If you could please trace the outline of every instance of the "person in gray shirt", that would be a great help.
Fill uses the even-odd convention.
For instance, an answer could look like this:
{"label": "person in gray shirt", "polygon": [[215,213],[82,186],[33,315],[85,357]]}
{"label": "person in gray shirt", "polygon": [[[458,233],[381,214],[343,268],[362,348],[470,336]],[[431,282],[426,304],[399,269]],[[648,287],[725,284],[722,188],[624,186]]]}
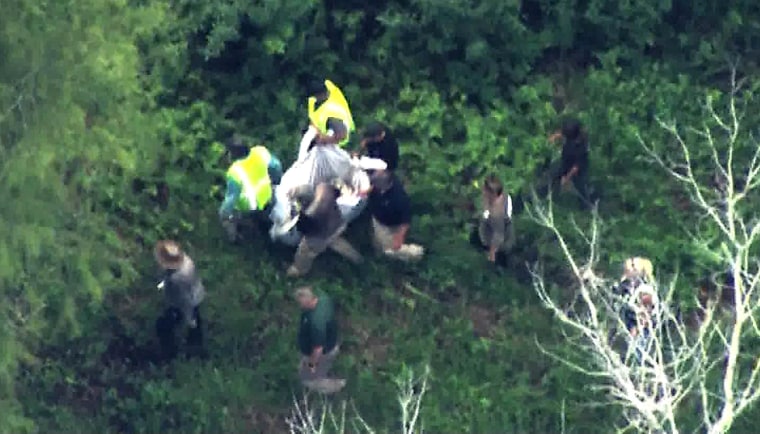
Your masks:
{"label": "person in gray shirt", "polygon": [[344,257],[355,263],[362,263],[362,257],[341,234],[346,230],[346,225],[336,201],[339,195],[338,189],[330,183],[320,183],[315,187],[304,185],[295,188],[288,194],[300,207],[299,219],[297,225],[298,230],[303,236],[295,255],[293,263],[287,270],[288,277],[300,277],[309,272],[316,257],[329,248]]}
{"label": "person in gray shirt", "polygon": [[510,251],[514,244],[514,230],[511,218],[512,210],[511,197],[504,190],[501,181],[494,175],[490,175],[485,180],[482,191],[482,205],[483,213],[479,220],[477,235],[483,248],[487,249],[487,257],[490,262],[497,262],[497,254],[504,255]]}
{"label": "person in gray shirt", "polygon": [[158,287],[164,294],[166,309],[156,322],[156,329],[161,345],[164,358],[171,359],[176,357],[178,349],[175,340],[175,331],[177,326],[184,325],[189,327],[187,338],[188,346],[202,346],[202,339],[201,318],[199,312],[199,306],[205,297],[205,290],[201,280],[197,274],[194,263],[175,241],[163,240],[157,243],[154,250],[155,259],[164,273],[163,278]]}

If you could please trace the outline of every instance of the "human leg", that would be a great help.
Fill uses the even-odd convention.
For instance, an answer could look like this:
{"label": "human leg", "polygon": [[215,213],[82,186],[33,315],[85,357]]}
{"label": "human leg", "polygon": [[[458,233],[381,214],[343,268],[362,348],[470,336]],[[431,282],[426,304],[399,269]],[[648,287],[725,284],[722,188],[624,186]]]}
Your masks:
{"label": "human leg", "polygon": [[299,244],[294,257],[293,263],[287,271],[288,276],[295,277],[302,276],[309,272],[313,264],[314,259],[326,248],[309,242],[309,237],[303,237]]}
{"label": "human leg", "polygon": [[161,316],[157,319],[155,327],[156,329],[156,333],[159,339],[162,354],[165,359],[172,359],[177,356],[178,349],[175,338],[175,332],[176,326],[182,321],[182,313],[177,309],[172,307],[165,310]]}
{"label": "human leg", "polygon": [[199,307],[196,306],[193,310],[193,318],[196,324],[195,327],[189,329],[187,335],[187,339],[186,341],[189,346],[201,346],[203,342],[202,320],[199,311]]}
{"label": "human leg", "polygon": [[363,259],[361,254],[344,238],[342,236],[338,236],[331,241],[329,245],[329,248],[352,262],[357,264],[362,262]]}
{"label": "human leg", "polygon": [[383,253],[388,250],[392,248],[393,244],[393,233],[391,229],[377,221],[374,217],[372,220],[373,232],[373,245],[377,253]]}

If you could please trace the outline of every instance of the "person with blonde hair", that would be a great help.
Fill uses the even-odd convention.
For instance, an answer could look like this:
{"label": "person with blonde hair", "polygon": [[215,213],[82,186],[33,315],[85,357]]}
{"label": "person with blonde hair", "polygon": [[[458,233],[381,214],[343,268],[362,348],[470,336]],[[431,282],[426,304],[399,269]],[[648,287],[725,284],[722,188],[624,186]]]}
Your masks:
{"label": "person with blonde hair", "polygon": [[653,271],[653,267],[652,263],[649,259],[641,257],[632,257],[625,260],[623,270],[622,280],[629,278],[639,278],[646,282],[651,283],[654,281]]}
{"label": "person with blonde hair", "polygon": [[165,357],[170,359],[175,357],[178,350],[175,340],[175,331],[176,327],[183,324],[189,326],[187,341],[188,346],[202,346],[201,320],[199,306],[205,297],[205,289],[201,280],[196,271],[194,263],[190,257],[185,253],[177,242],[169,240],[161,240],[155,245],[154,252],[155,259],[164,273],[164,277],[157,287],[164,292],[166,309],[156,322],[156,330]]}

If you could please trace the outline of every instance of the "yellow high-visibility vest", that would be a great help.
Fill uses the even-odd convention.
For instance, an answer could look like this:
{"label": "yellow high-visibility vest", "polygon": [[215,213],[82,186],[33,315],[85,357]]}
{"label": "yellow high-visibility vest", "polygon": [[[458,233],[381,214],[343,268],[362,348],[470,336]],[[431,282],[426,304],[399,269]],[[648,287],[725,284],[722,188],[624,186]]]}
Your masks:
{"label": "yellow high-visibility vest", "polygon": [[263,146],[256,146],[250,150],[249,155],[244,159],[238,160],[231,165],[227,172],[227,177],[240,184],[242,188],[242,192],[238,201],[235,205],[236,209],[240,211],[263,210],[272,198],[272,190],[271,183],[268,172],[268,168],[270,157],[269,151]]}
{"label": "yellow high-visibility vest", "polygon": [[308,113],[311,123],[323,134],[327,134],[327,122],[329,118],[336,118],[342,120],[346,125],[348,130],[345,138],[337,144],[342,145],[348,143],[351,132],[355,130],[355,126],[348,103],[343,93],[334,83],[329,80],[325,80],[325,85],[329,93],[328,99],[321,104],[317,109],[316,106],[316,98],[311,96],[308,100]]}

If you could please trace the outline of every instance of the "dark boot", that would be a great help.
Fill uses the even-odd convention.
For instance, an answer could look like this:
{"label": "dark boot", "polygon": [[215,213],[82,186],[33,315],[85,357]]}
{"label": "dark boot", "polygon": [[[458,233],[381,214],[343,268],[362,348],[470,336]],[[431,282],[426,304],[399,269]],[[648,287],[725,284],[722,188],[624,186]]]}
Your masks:
{"label": "dark boot", "polygon": [[169,308],[160,316],[156,322],[156,332],[158,336],[161,348],[161,355],[164,360],[170,360],[176,357],[178,350],[175,338],[175,329],[181,320],[182,314],[175,308]]}
{"label": "dark boot", "polygon": [[199,312],[199,308],[195,307],[193,312],[193,316],[196,322],[196,327],[188,329],[186,341],[187,349],[187,356],[191,357],[196,356],[205,357],[205,351],[203,343],[203,322]]}

